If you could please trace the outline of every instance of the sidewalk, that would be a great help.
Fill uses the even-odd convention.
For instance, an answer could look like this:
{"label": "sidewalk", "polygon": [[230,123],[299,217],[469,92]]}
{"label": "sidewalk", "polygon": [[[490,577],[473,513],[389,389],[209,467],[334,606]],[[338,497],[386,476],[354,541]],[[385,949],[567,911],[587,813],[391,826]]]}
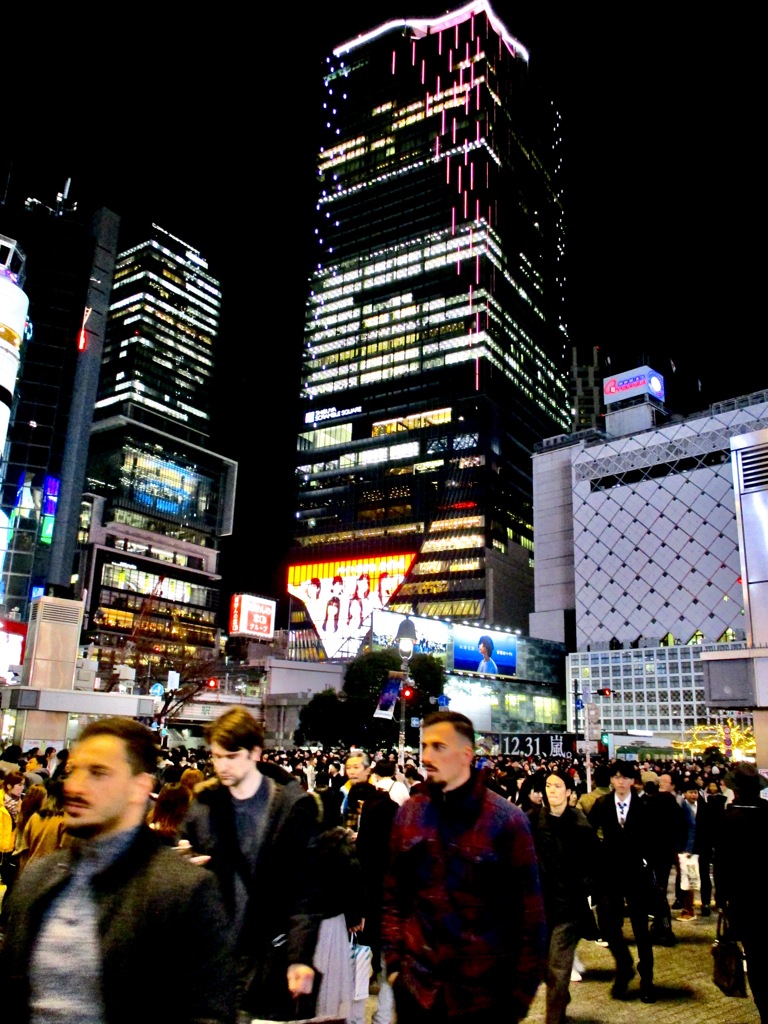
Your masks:
{"label": "sidewalk", "polygon": [[[585,967],[582,982],[570,984],[571,1001],[567,1016],[568,1024],[760,1024],[758,1014],[751,996],[746,999],[729,998],[722,995],[712,981],[713,971],[711,945],[715,937],[717,913],[708,918],[696,917],[692,922],[672,921],[678,945],[670,948],[654,946],[655,980],[659,1000],[654,1004],[640,1003],[638,978],[631,983],[627,1000],[613,1000],[609,995],[614,973],[613,959],[608,949],[593,942],[580,941],[577,954]],[[545,1024],[545,990],[542,984],[526,1020],[527,1024]],[[367,1019],[369,1023],[376,1003],[374,997],[369,1000]],[[631,931],[627,921],[625,933],[631,943]]]}

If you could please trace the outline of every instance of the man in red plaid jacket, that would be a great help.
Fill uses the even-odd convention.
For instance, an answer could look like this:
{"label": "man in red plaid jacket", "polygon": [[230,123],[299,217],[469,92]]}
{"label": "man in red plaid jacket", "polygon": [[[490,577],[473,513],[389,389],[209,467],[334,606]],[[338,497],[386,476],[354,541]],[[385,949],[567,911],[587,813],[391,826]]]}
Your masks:
{"label": "man in red plaid jacket", "polygon": [[391,860],[385,884],[382,935],[384,957],[396,1000],[398,1024],[512,1024],[525,1017],[545,970],[545,919],[536,856],[528,821],[523,812],[487,787],[473,767],[475,737],[472,721],[457,712],[438,712],[425,718],[422,737],[423,764],[428,776],[427,792],[412,795],[398,811],[391,835]]}

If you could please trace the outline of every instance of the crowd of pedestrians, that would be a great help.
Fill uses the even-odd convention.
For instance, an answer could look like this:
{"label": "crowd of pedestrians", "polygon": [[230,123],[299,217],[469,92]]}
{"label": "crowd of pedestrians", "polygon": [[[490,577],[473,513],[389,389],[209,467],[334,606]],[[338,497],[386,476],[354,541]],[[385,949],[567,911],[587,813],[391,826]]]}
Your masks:
{"label": "crowd of pedestrians", "polygon": [[[131,1019],[224,1024],[318,1016],[354,1024],[365,1024],[369,992],[376,997],[373,1024],[474,1024],[523,1020],[540,984],[546,985],[546,1024],[565,1024],[571,984],[580,980],[579,942],[598,941],[610,949],[616,968],[607,998],[626,999],[637,975],[641,1003],[655,1003],[654,946],[677,942],[672,925],[727,907],[749,963],[759,963],[766,942],[759,926],[765,889],[745,862],[744,850],[765,847],[768,807],[754,766],[657,759],[638,762],[558,758],[476,754],[473,724],[457,712],[439,712],[424,720],[422,752],[399,765],[394,750],[266,750],[261,724],[246,708],[232,707],[209,726],[204,748],[159,750],[153,732],[130,719],[101,719],[85,728],[71,752],[7,746],[0,756],[0,878],[2,882],[0,986],[14,1020],[102,1024]],[[195,936],[194,980],[167,991],[174,964],[164,960],[162,977],[138,970],[150,928],[159,934]],[[762,1020],[768,1020],[767,996],[758,970],[748,978]],[[354,948],[370,949],[370,977],[361,989]],[[127,979],[135,968],[142,981],[137,991]],[[628,917],[638,962],[624,932]],[[674,900],[666,897],[674,871]]]}

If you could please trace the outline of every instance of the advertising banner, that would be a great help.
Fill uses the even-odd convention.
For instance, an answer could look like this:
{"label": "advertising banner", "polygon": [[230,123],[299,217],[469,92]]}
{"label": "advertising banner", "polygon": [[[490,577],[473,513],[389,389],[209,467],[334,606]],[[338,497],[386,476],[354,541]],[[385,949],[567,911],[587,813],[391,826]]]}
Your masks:
{"label": "advertising banner", "polygon": [[406,673],[391,671],[388,675],[388,679],[383,689],[376,709],[373,714],[373,717],[392,720],[399,695],[401,686],[406,677]]}
{"label": "advertising banner", "polygon": [[473,627],[453,624],[453,669],[458,670],[471,671],[486,675],[516,675],[517,639],[515,635],[496,631],[490,633],[480,627]]}
{"label": "advertising banner", "polygon": [[385,607],[402,583],[417,555],[413,553],[363,557],[318,563],[306,563],[288,566],[288,592],[303,602],[317,631],[328,658],[333,658],[343,650],[348,652],[361,642],[370,629],[372,612]]}
{"label": "advertising banner", "polygon": [[276,607],[276,601],[247,594],[236,594],[232,596],[230,613],[229,632],[231,636],[244,636],[256,639],[270,640],[274,638]]}

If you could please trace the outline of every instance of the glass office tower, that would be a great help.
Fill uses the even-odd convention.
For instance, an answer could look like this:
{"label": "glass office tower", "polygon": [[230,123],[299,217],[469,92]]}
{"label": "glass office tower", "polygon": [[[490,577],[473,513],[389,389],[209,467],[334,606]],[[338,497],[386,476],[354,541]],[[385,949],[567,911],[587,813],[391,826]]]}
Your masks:
{"label": "glass office tower", "polygon": [[142,690],[152,681],[164,681],[169,670],[183,671],[218,650],[220,577],[218,570],[219,540],[232,532],[237,463],[206,448],[210,429],[211,388],[222,292],[200,251],[153,223],[136,244],[126,243],[116,261],[98,396],[89,447],[87,483],[80,518],[81,565],[80,586],[87,597],[86,626],[97,648],[102,676],[126,663],[136,670]]}
{"label": "glass office tower", "polygon": [[417,552],[387,604],[395,611],[524,628],[532,606],[533,515],[530,454],[536,440],[571,428],[568,389],[570,350],[563,314],[564,284],[559,117],[532,80],[527,52],[483,1],[437,18],[390,22],[337,47],[324,65],[323,138],[317,160],[315,248],[306,313],[297,466],[298,499],[290,581],[293,591],[342,565],[354,571],[399,552]]}

